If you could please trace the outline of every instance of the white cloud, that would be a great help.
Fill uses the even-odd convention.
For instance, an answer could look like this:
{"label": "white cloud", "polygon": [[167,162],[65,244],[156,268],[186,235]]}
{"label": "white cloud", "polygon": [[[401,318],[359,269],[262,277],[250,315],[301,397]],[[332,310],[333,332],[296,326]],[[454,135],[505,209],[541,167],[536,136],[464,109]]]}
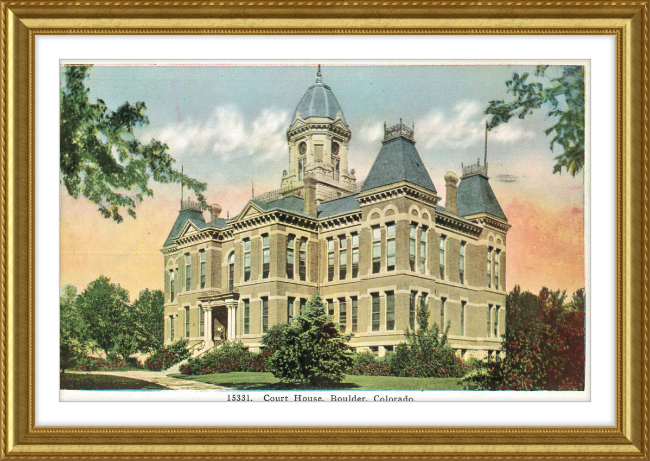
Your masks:
{"label": "white cloud", "polygon": [[269,159],[286,154],[287,148],[285,130],[288,125],[289,114],[283,111],[269,108],[263,109],[253,121],[246,121],[243,115],[235,106],[220,106],[215,109],[210,117],[204,120],[185,119],[181,124],[168,125],[155,134],[154,137],[167,144],[171,155],[180,160],[184,157],[210,157],[213,161],[215,156],[222,161],[245,159],[254,155],[264,159]]}
{"label": "white cloud", "polygon": [[[483,106],[476,101],[462,101],[456,105],[450,113],[444,113],[435,109],[430,112],[420,121],[416,122],[415,136],[418,141],[427,148],[444,147],[455,149],[465,149],[484,140],[485,132],[485,123],[488,117],[483,114]],[[489,140],[504,143],[510,143],[533,137],[533,133],[525,130],[512,121],[508,124],[502,125],[490,133]]]}
{"label": "white cloud", "polygon": [[381,140],[383,136],[382,126],[380,122],[375,122],[373,123],[367,123],[362,126],[359,131],[359,138],[364,141],[370,143]]}

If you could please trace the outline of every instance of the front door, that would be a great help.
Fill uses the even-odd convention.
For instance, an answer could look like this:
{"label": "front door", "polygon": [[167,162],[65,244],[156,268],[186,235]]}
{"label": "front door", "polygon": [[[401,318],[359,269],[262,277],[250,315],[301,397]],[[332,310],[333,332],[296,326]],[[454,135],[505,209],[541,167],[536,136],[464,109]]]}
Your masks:
{"label": "front door", "polygon": [[227,337],[228,319],[228,312],[226,306],[218,306],[213,309],[213,336],[215,340],[226,340],[228,336]]}

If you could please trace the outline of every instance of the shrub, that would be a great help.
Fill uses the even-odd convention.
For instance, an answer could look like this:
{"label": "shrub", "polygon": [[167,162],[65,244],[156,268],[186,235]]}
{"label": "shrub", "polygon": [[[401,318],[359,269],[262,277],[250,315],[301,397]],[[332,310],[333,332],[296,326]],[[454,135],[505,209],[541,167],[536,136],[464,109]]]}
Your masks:
{"label": "shrub", "polygon": [[77,364],[72,370],[77,371],[112,371],[129,369],[129,365],[124,362],[122,358],[115,354],[109,354],[106,358],[98,357],[86,357],[78,359]]}
{"label": "shrub", "polygon": [[334,322],[327,314],[325,305],[320,295],[316,292],[306,305],[301,315],[288,325],[281,336],[280,346],[271,358],[269,363],[269,367],[274,376],[285,382],[306,382],[313,386],[323,386],[330,383],[339,382],[352,366],[352,352],[347,343],[352,335],[340,334],[340,326]]}
{"label": "shrub", "polygon": [[584,390],[585,358],[585,305],[584,290],[578,290],[567,304],[565,292],[553,291],[543,288],[538,296],[528,292],[522,293],[518,285],[508,296],[506,300],[507,317],[506,332],[502,346],[505,356],[488,360],[484,370],[469,375],[462,382],[465,389],[476,390]]}
{"label": "shrub", "polygon": [[182,374],[196,375],[203,374],[238,372],[257,372],[268,371],[267,363],[269,358],[272,354],[269,350],[258,354],[251,352],[245,348],[241,342],[235,343],[226,342],[219,347],[211,350],[199,357],[190,359],[185,365],[181,366],[180,370]]}
{"label": "shrub", "polygon": [[188,345],[188,341],[184,339],[181,339],[154,352],[145,362],[145,367],[153,371],[158,371],[165,370],[191,356],[191,352],[187,349]]}
{"label": "shrub", "polygon": [[377,363],[375,356],[371,352],[365,351],[366,352],[357,353],[353,355],[353,367],[356,368],[365,366]]}
{"label": "shrub", "polygon": [[391,370],[383,363],[369,363],[367,364],[353,367],[348,374],[356,375],[377,376],[392,376]]}

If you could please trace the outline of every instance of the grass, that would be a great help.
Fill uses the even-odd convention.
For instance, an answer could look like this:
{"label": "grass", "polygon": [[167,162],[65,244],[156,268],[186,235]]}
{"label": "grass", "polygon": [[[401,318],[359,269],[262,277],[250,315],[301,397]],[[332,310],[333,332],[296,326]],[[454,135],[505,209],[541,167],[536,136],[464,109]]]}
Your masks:
{"label": "grass", "polygon": [[165,387],[151,382],[130,378],[108,375],[93,374],[71,373],[60,374],[60,390],[131,390],[154,389],[168,389]]}
{"label": "grass", "polygon": [[[458,384],[461,378],[420,378],[398,377],[368,376],[361,376],[347,375],[342,382],[334,386],[328,386],[327,389],[351,390],[460,390],[462,386]],[[234,372],[230,373],[219,373],[203,375],[189,375],[175,374],[170,376],[241,390],[271,390],[314,389],[306,385],[301,385],[282,383],[270,373],[246,372]]]}

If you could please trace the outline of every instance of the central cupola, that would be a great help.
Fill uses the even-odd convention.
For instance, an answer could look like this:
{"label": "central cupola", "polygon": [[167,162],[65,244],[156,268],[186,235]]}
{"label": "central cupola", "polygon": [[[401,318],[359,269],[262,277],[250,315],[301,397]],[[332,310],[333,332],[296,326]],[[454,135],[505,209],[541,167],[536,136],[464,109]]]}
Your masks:
{"label": "central cupola", "polygon": [[355,191],[356,181],[353,173],[348,171],[348,144],[351,138],[351,132],[344,118],[342,110],[330,87],[324,83],[319,64],[315,83],[310,86],[296,107],[290,126],[287,130],[287,138],[289,150],[289,170],[284,172],[282,180],[282,190],[284,195],[302,195],[305,176],[309,175],[314,178],[315,186],[316,200],[321,201]]}

